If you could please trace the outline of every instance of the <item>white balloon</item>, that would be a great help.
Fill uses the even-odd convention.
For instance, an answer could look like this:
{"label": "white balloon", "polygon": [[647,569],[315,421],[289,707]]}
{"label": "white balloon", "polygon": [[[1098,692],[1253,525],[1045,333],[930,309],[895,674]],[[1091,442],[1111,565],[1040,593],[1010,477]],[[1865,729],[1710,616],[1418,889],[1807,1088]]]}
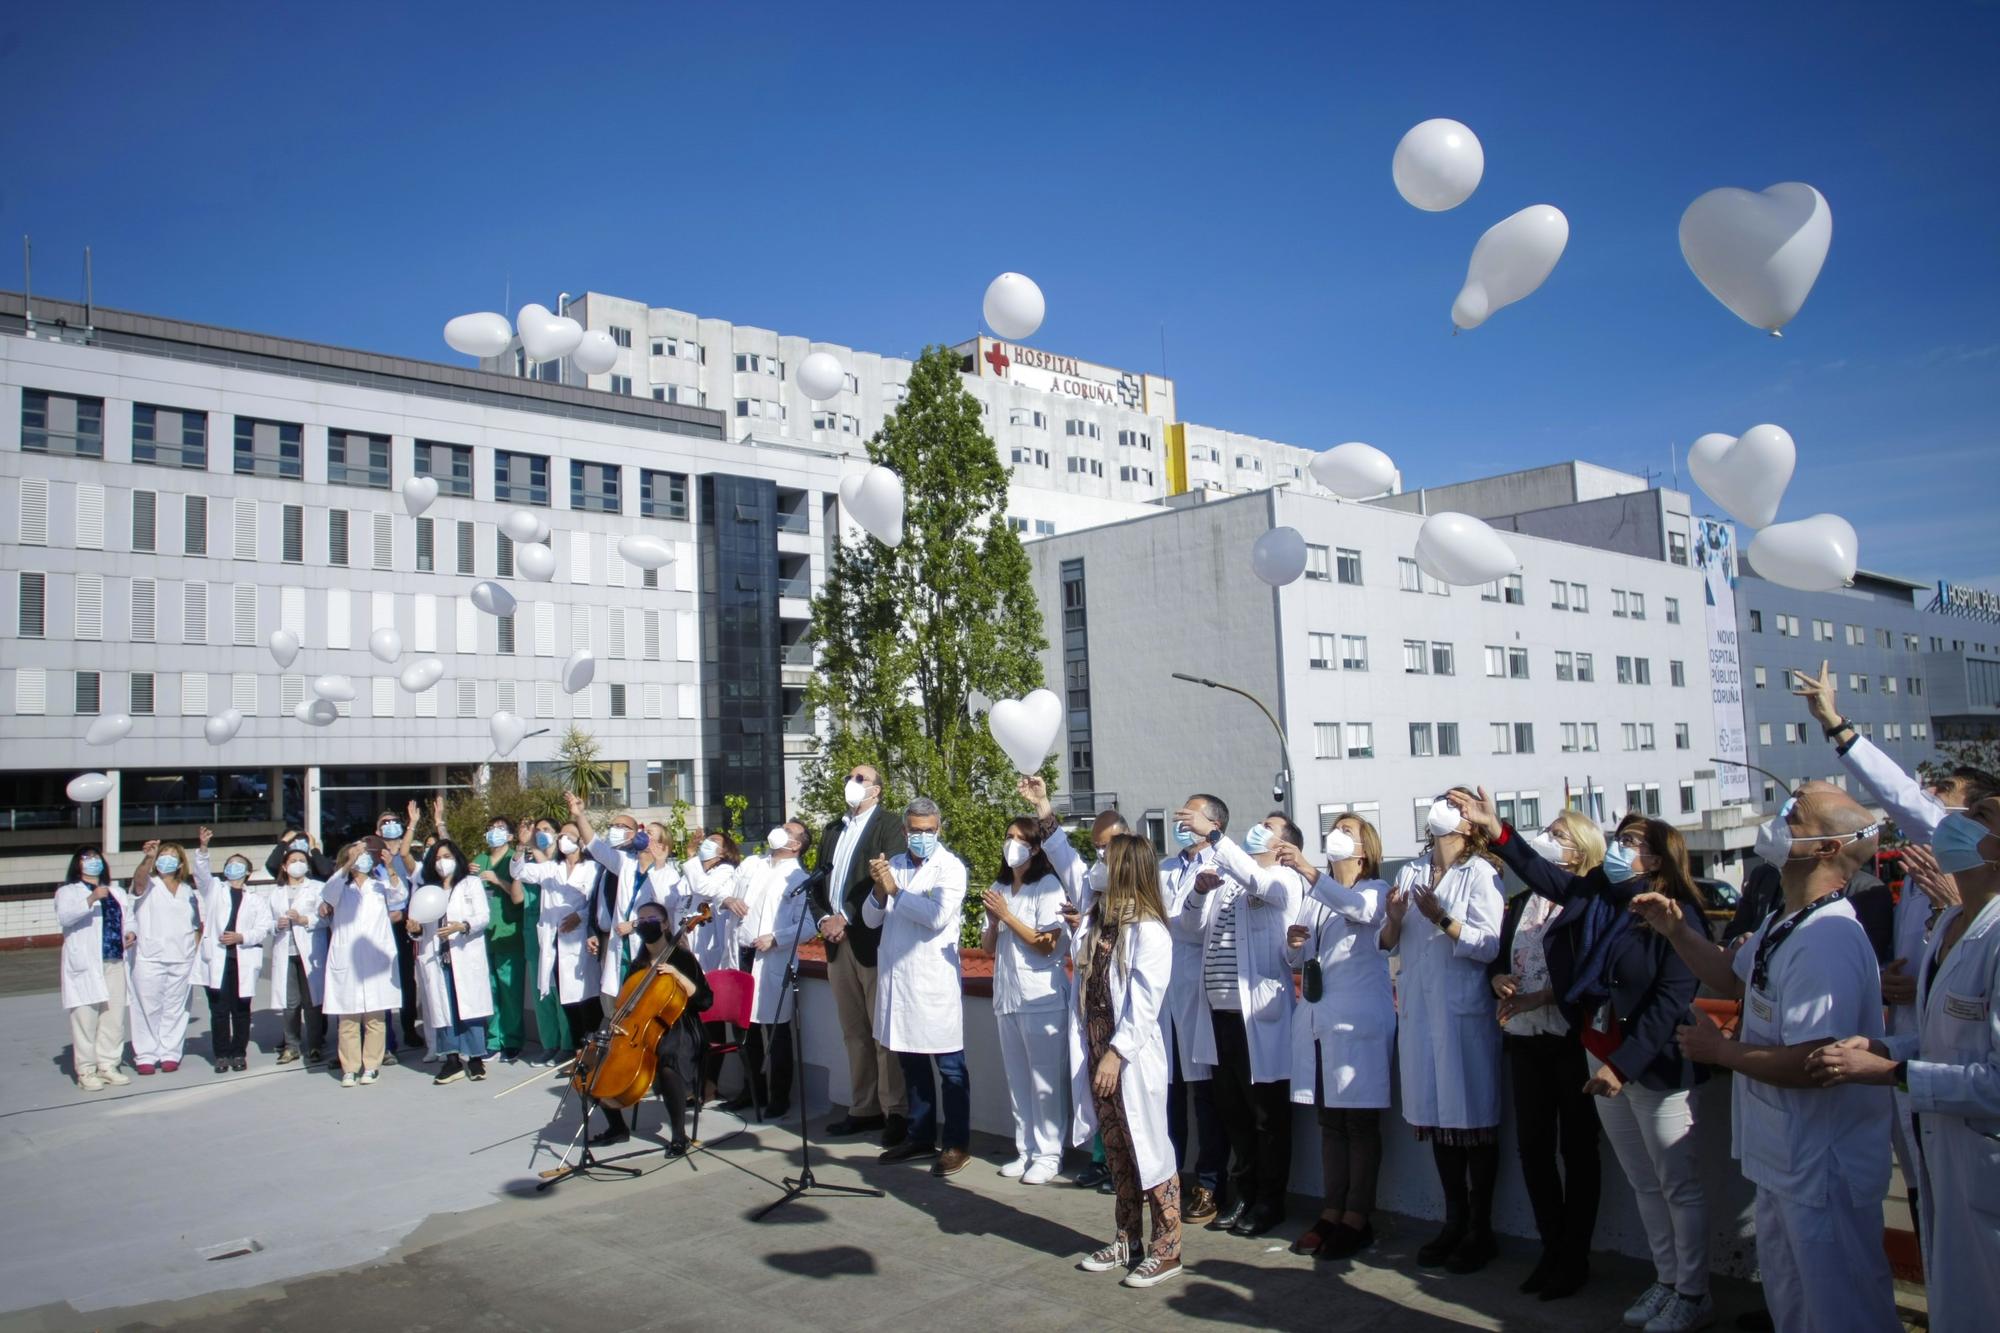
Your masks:
{"label": "white balloon", "polygon": [[490,733],[498,755],[504,757],[512,752],[526,735],[526,722],[512,713],[502,709],[492,715],[489,720]]}
{"label": "white balloon", "polygon": [[336,704],[331,700],[319,696],[303,700],[294,708],[294,716],[299,721],[315,727],[324,727],[332,724],[339,716]]}
{"label": "white balloon", "polygon": [[209,745],[219,747],[234,739],[241,727],[244,719],[240,711],[232,708],[205,720],[204,737]]}
{"label": "white balloon", "polygon": [[549,535],[549,525],[540,513],[529,509],[513,509],[502,520],[502,529],[509,538],[518,543],[532,543],[541,541]]}
{"label": "white balloon", "polygon": [[1476,328],[1498,310],[1533,293],[1545,281],[1564,252],[1570,231],[1565,214],[1551,205],[1531,205],[1489,228],[1476,244],[1468,266],[1466,281],[1452,307],[1453,324],[1462,331]]}
{"label": "white balloon", "polygon": [[125,737],[133,728],[133,718],[122,712],[100,716],[91,722],[85,733],[85,742],[94,746],[110,744]]}
{"label": "white balloon", "polygon": [[1799,312],[1820,273],[1831,241],[1831,213],[1826,200],[1813,186],[1790,181],[1756,192],[1735,188],[1714,189],[1700,196],[1684,211],[1678,230],[1684,260],[1709,293],[1745,322],[1775,334]]}
{"label": "white balloon", "polygon": [[844,477],[838,486],[843,506],[854,520],[873,537],[890,547],[898,546],[903,538],[904,494],[901,478],[888,467],[874,465],[865,472]]}
{"label": "white balloon", "polygon": [[419,659],[405,667],[399,675],[398,684],[403,691],[415,694],[429,689],[441,678],[444,669],[441,660],[434,656]]}
{"label": "white balloon", "polygon": [[1003,339],[1018,342],[1033,335],[1045,318],[1045,299],[1039,286],[1023,274],[1004,272],[989,283],[983,302],[983,314],[988,327]]}
{"label": "white balloon", "polygon": [[556,566],[556,556],[551,547],[541,543],[529,543],[516,546],[515,563],[517,571],[527,580],[546,583],[552,579]]}
{"label": "white balloon", "polygon": [[110,777],[100,772],[90,772],[79,775],[68,783],[66,791],[71,800],[80,804],[90,804],[101,800],[110,793],[114,784]]}
{"label": "white balloon", "polygon": [[1397,470],[1393,460],[1383,451],[1365,443],[1352,442],[1339,445],[1315,455],[1309,466],[1313,478],[1321,485],[1343,497],[1351,499],[1366,499],[1392,491],[1396,481]]}
{"label": "white balloon", "polygon": [[504,315],[493,312],[479,312],[459,316],[447,321],[443,331],[444,339],[452,349],[466,355],[482,359],[496,357],[506,350],[513,338],[513,329]]}
{"label": "white balloon", "polygon": [[411,895],[407,909],[408,917],[420,924],[426,925],[439,921],[443,918],[448,906],[449,896],[445,888],[436,884],[425,884]]}
{"label": "white balloon", "polygon": [[995,703],[988,715],[989,731],[1019,773],[1036,773],[1054,748],[1063,722],[1063,707],[1057,696],[1047,689],[1037,689],[1020,700],[1004,699]]}
{"label": "white balloon", "polygon": [[406,481],[402,489],[406,510],[411,517],[420,516],[433,504],[439,493],[439,485],[435,478],[424,476],[413,476]]}
{"label": "white balloon", "polygon": [[523,347],[529,359],[538,362],[558,360],[574,351],[582,340],[584,331],[578,322],[566,316],[559,316],[536,302],[525,306],[518,312],[516,323]]}
{"label": "white balloon", "polygon": [[296,635],[286,630],[281,629],[272,632],[268,640],[268,648],[272,657],[281,668],[288,668],[296,658],[300,650],[300,643]]}
{"label": "white balloon", "polygon": [[590,649],[582,648],[572,653],[563,666],[560,681],[565,693],[573,695],[588,686],[594,678],[595,664],[594,655]]}
{"label": "white balloon", "polygon": [[1858,562],[1858,539],[1852,525],[1838,515],[1824,513],[1800,520],[1767,526],[1756,533],[1746,553],[1756,574],[1772,582],[1802,591],[1830,591],[1852,582]]}
{"label": "white balloon", "polygon": [[1457,586],[1473,586],[1488,583],[1516,570],[1520,563],[1514,551],[1496,531],[1478,518],[1446,510],[1427,517],[1419,532],[1414,553],[1421,570],[1444,583]]}
{"label": "white balloon", "polygon": [[1762,528],[1772,524],[1796,465],[1796,445],[1788,432],[1778,426],[1766,424],[1753,427],[1738,438],[1715,432],[1699,437],[1688,451],[1689,474],[1708,496],[1739,522],[1751,528]]}
{"label": "white balloon", "polygon": [[1425,211],[1446,211],[1464,202],[1475,190],[1483,176],[1484,158],[1481,142],[1467,126],[1450,118],[1431,118],[1408,130],[1397,146],[1392,162],[1392,176],[1399,194],[1410,204]]}
{"label": "white balloon", "polygon": [[344,675],[330,674],[317,677],[312,683],[313,693],[320,699],[335,702],[350,702],[355,698],[356,690],[350,678]]}
{"label": "white balloon", "polygon": [[816,401],[830,400],[842,391],[845,385],[845,373],[838,359],[829,353],[822,351],[809,354],[800,364],[797,371],[798,384],[808,397]]}
{"label": "white balloon", "polygon": [[401,655],[403,646],[399,631],[391,627],[380,627],[371,632],[369,643],[369,651],[378,661],[393,665]]}
{"label": "white balloon", "polygon": [[617,361],[619,346],[604,330],[590,330],[585,332],[572,354],[573,365],[585,374],[601,374],[609,371]]}
{"label": "white balloon", "polygon": [[1268,530],[1253,543],[1250,556],[1252,570],[1260,580],[1274,587],[1281,587],[1298,579],[1304,572],[1307,558],[1306,543],[1297,530],[1286,525]]}
{"label": "white balloon", "polygon": [[632,535],[620,538],[617,548],[622,558],[631,564],[645,570],[655,570],[673,561],[673,549],[667,542],[648,536]]}
{"label": "white balloon", "polygon": [[508,590],[495,582],[482,580],[474,585],[469,595],[472,603],[481,611],[499,618],[513,615],[517,607],[517,601]]}

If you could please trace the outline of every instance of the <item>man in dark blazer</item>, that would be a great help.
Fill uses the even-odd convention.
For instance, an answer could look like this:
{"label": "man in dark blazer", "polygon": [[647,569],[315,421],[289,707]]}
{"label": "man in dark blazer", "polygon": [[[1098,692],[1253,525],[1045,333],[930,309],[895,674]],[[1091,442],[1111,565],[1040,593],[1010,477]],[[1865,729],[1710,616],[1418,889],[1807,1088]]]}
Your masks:
{"label": "man in dark blazer", "polygon": [[826,825],[818,840],[824,877],[818,877],[810,901],[827,951],[829,980],[850,1068],[851,1093],[847,1116],[826,1126],[826,1134],[840,1136],[883,1129],[883,1147],[895,1147],[905,1136],[907,1103],[898,1057],[874,1040],[879,929],[864,925],[860,903],[873,890],[869,866],[875,856],[892,857],[907,851],[900,820],[880,808],[882,784],[876,767],[859,763],[849,770],[843,795],[850,813]]}

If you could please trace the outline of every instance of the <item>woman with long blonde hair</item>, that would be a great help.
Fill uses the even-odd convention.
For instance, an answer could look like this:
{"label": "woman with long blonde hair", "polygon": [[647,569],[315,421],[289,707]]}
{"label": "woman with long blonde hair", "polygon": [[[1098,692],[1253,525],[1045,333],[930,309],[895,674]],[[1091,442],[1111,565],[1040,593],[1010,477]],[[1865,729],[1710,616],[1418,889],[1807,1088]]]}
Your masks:
{"label": "woman with long blonde hair", "polygon": [[[1171,974],[1172,945],[1160,892],[1158,862],[1149,843],[1128,833],[1114,837],[1105,851],[1109,874],[1073,944],[1081,1022],[1072,1028],[1073,1141],[1080,1146],[1101,1133],[1117,1196],[1115,1239],[1080,1262],[1084,1272],[1128,1269],[1123,1285],[1146,1288],[1181,1274],[1178,1170],[1168,1131],[1166,1102],[1169,1068],[1159,1018]],[[1152,1229],[1149,1243],[1142,1251],[1137,1243],[1145,1205],[1150,1205]]]}

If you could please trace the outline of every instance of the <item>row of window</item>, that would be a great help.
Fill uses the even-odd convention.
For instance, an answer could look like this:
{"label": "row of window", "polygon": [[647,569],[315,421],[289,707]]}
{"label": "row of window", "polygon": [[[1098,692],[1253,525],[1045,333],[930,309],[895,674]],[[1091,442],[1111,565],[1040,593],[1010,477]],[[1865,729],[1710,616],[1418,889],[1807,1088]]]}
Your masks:
{"label": "row of window", "polygon": [[[1925,690],[1924,677],[1912,676],[1900,678],[1892,674],[1883,674],[1874,678],[1882,694],[1892,696],[1904,692],[1913,697],[1923,697]],[[1847,688],[1850,693],[1869,694],[1871,677],[1866,673],[1849,672],[1847,676]],[[1756,665],[1752,670],[1753,689],[1765,689],[1769,683],[1768,668]]]}
{"label": "row of window", "polygon": [[[1332,670],[1338,660],[1340,670],[1367,671],[1369,658],[1367,636],[1308,633],[1308,655],[1310,668]],[[1403,640],[1403,670],[1407,674],[1455,675],[1455,645],[1445,641]],[[1531,676],[1528,649],[1501,645],[1485,645],[1483,655],[1486,677],[1527,680]],[[1560,649],[1554,653],[1558,681],[1594,682],[1594,654]],[[1650,658],[1620,655],[1615,658],[1618,684],[1652,684]],[[1678,688],[1686,685],[1685,663],[1680,659],[1669,660],[1670,684]]]}
{"label": "row of window", "polygon": [[[1780,723],[1783,744],[1803,744],[1808,742],[1807,724],[1800,722]],[[1906,724],[1899,722],[1885,722],[1880,725],[1879,739],[1892,742],[1904,740]],[[1908,739],[1915,741],[1926,741],[1930,739],[1930,730],[1928,721],[1913,721],[1907,724]],[[1763,746],[1773,745],[1773,723],[1758,723],[1758,743]],[[1869,738],[1877,738],[1877,725],[1871,722],[1854,722],[1857,733]]]}
{"label": "row of window", "polygon": [[[1032,533],[1036,536],[1044,536],[1053,535],[1056,531],[1055,523],[1047,520],[1032,520]],[[1018,534],[1028,534],[1031,530],[1030,520],[1019,517],[1009,516],[1007,520],[1009,529]]]}
{"label": "row of window", "polygon": [[[1832,643],[1838,636],[1848,647],[1866,647],[1871,645],[1879,649],[1893,651],[1898,645],[1898,633],[1882,627],[1871,631],[1859,624],[1848,623],[1843,627],[1831,620],[1815,619],[1810,622],[1813,642]],[[1805,623],[1799,616],[1775,611],[1770,616],[1773,630],[1778,637],[1804,637]],[[1915,633],[1903,632],[1900,637],[1903,651],[1917,653],[1924,650],[1922,637]],[[1748,626],[1751,633],[1764,633],[1766,613],[1761,609],[1749,609]],[[1944,641],[1941,636],[1930,636],[1929,651],[1940,652],[1944,650]],[[1962,651],[1965,645],[1960,641],[1953,643],[1953,651]]]}
{"label": "row of window", "polygon": [[[1315,722],[1316,757],[1322,759],[1375,758],[1373,723]],[[1460,756],[1459,724],[1448,722],[1413,722],[1408,724],[1409,756],[1416,758]],[[1523,722],[1494,722],[1490,724],[1490,753],[1498,755],[1535,753],[1534,724]],[[1599,748],[1597,723],[1561,723],[1562,752],[1596,752]],[[1622,724],[1623,748],[1630,752],[1656,750],[1655,725],[1650,723],[1626,723]],[[1691,748],[1691,730],[1688,723],[1674,724],[1675,749],[1685,751]]]}

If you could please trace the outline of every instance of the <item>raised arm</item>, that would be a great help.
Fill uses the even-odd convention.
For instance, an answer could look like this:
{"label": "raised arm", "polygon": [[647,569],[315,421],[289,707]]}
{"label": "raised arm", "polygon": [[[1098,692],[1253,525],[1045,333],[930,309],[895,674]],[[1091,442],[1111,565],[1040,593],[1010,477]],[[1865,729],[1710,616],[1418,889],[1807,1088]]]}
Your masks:
{"label": "raised arm", "polygon": [[1744,985],[1732,966],[1733,952],[1715,946],[1701,928],[1688,921],[1678,901],[1664,894],[1649,892],[1634,896],[1630,909],[1673,946],[1674,951],[1698,981],[1727,999],[1742,999]]}
{"label": "raised arm", "polygon": [[1067,899],[1074,904],[1081,904],[1084,900],[1089,869],[1078,854],[1061,824],[1047,795],[1046,781],[1037,775],[1023,775],[1017,783],[1017,791],[1035,810],[1041,847],[1055,873],[1061,882]]}
{"label": "raised arm", "polygon": [[1795,668],[1789,673],[1794,695],[1804,700],[1808,712],[1836,746],[1836,754],[1847,771],[1860,781],[1895,819],[1903,834],[1912,841],[1928,843],[1948,812],[1915,779],[1886,756],[1840,715],[1837,705],[1837,678],[1824,659],[1818,677]]}

